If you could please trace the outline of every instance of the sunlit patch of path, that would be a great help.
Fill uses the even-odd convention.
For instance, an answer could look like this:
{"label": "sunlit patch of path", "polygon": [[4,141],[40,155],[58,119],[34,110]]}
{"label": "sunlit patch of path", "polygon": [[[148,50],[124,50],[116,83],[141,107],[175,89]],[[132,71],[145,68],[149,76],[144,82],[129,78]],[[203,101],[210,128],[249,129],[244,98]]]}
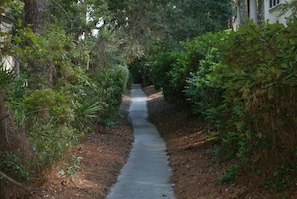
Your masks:
{"label": "sunlit patch of path", "polygon": [[172,186],[169,182],[169,178],[171,174],[171,170],[168,164],[168,158],[165,151],[166,147],[164,140],[160,136],[155,126],[148,121],[148,116],[146,102],[147,99],[145,95],[142,91],[140,85],[134,84],[131,88],[131,93],[132,101],[129,112],[134,131],[135,139],[127,162],[122,169],[117,182],[112,188],[106,199],[173,199],[175,198],[173,193]]}

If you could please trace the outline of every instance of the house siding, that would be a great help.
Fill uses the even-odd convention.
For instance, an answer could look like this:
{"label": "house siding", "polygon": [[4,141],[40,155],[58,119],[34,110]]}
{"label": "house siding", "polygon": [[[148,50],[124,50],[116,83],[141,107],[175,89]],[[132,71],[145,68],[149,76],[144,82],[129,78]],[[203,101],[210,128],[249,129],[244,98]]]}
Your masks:
{"label": "house siding", "polygon": [[281,5],[285,3],[289,3],[293,1],[291,0],[237,0],[233,1],[236,12],[236,16],[234,18],[233,24],[233,28],[235,29],[241,24],[245,22],[244,20],[247,18],[251,19],[254,23],[261,23],[264,19],[264,21],[268,21],[270,23],[275,23],[278,21],[281,23],[286,24],[287,18],[291,16],[293,14],[292,10],[290,10],[284,14],[280,16],[280,13]]}
{"label": "house siding", "polygon": [[262,21],[264,18],[264,1],[266,0],[235,0],[234,2],[233,0],[233,5],[236,11],[236,16],[234,17],[233,24],[233,29],[237,30],[236,29],[240,24],[245,23],[246,19],[251,19],[254,23],[258,23]]}
{"label": "house siding", "polygon": [[270,24],[271,23],[276,23],[278,20],[281,23],[286,24],[286,18],[290,17],[292,15],[292,11],[290,9],[288,12],[281,16],[279,16],[281,5],[287,2],[289,3],[293,1],[291,0],[279,0],[279,4],[275,5],[277,6],[270,7],[270,2],[271,1],[267,0],[265,2],[264,8],[265,20],[268,20]]}
{"label": "house siding", "polygon": [[[8,55],[3,55],[2,51],[1,53],[0,58],[0,64],[7,70],[12,70],[16,72],[16,74],[19,74],[19,65],[17,61],[14,56]],[[10,33],[13,27],[13,19],[9,17],[8,17],[3,13],[1,14],[0,15],[0,32],[4,33]],[[10,34],[0,37],[0,48],[5,48],[5,43],[9,43],[11,42],[11,38]]]}

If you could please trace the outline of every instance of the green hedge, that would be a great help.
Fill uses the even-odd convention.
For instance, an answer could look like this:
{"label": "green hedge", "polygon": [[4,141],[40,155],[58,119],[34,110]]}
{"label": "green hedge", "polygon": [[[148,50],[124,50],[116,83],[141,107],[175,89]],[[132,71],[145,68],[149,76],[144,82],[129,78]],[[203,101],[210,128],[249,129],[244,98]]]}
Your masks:
{"label": "green hedge", "polygon": [[219,113],[217,118],[220,120],[219,131],[219,136],[224,150],[233,157],[237,157],[239,166],[266,176],[278,189],[282,189],[289,183],[291,178],[297,174],[294,170],[288,168],[288,172],[279,172],[279,169],[285,165],[292,165],[296,168],[297,153],[296,124],[297,114],[296,110],[297,84],[297,59],[296,55],[297,51],[296,45],[297,41],[296,31],[297,27],[295,23],[289,24],[288,27],[278,24],[268,24],[261,26],[250,24],[240,27],[238,31],[231,34],[229,38],[222,44],[221,49],[222,53],[219,57],[220,61],[228,66],[222,71],[220,83],[223,90],[223,103],[217,107]]}
{"label": "green hedge", "polygon": [[250,23],[242,26],[235,32],[228,32],[208,33],[183,44],[185,51],[161,54],[153,66],[155,84],[163,89],[165,97],[175,102],[188,102],[193,112],[200,115],[200,119],[212,123],[216,130],[215,134],[220,146],[214,152],[223,159],[236,159],[236,163],[227,170],[227,175],[221,180],[225,182],[235,180],[240,172],[244,171],[252,175],[265,177],[258,181],[282,191],[289,185],[296,176],[297,148],[297,135],[296,131],[297,123],[297,32],[297,23],[291,23],[286,27],[281,24],[265,24],[261,26]]}

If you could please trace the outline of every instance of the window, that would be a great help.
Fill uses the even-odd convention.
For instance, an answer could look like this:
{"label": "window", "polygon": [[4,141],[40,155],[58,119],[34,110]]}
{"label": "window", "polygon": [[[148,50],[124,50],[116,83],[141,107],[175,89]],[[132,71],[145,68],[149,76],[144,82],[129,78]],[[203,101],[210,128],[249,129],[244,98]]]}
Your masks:
{"label": "window", "polygon": [[278,5],[279,3],[280,5],[280,0],[270,0],[269,4],[270,2],[269,7],[272,8]]}

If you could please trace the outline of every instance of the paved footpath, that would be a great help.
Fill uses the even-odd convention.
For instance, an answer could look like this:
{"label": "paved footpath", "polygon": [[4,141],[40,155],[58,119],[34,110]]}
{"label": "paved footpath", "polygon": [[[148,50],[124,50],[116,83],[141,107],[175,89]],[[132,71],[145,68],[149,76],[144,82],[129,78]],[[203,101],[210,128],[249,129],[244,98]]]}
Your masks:
{"label": "paved footpath", "polygon": [[168,158],[165,152],[166,147],[164,141],[160,136],[155,126],[148,121],[148,116],[146,104],[146,96],[141,89],[141,86],[137,84],[133,84],[131,88],[131,93],[132,101],[129,112],[134,131],[135,139],[127,162],[122,169],[117,182],[112,188],[106,199],[173,199],[175,198],[173,194],[172,185],[168,181],[172,171],[168,165]]}

